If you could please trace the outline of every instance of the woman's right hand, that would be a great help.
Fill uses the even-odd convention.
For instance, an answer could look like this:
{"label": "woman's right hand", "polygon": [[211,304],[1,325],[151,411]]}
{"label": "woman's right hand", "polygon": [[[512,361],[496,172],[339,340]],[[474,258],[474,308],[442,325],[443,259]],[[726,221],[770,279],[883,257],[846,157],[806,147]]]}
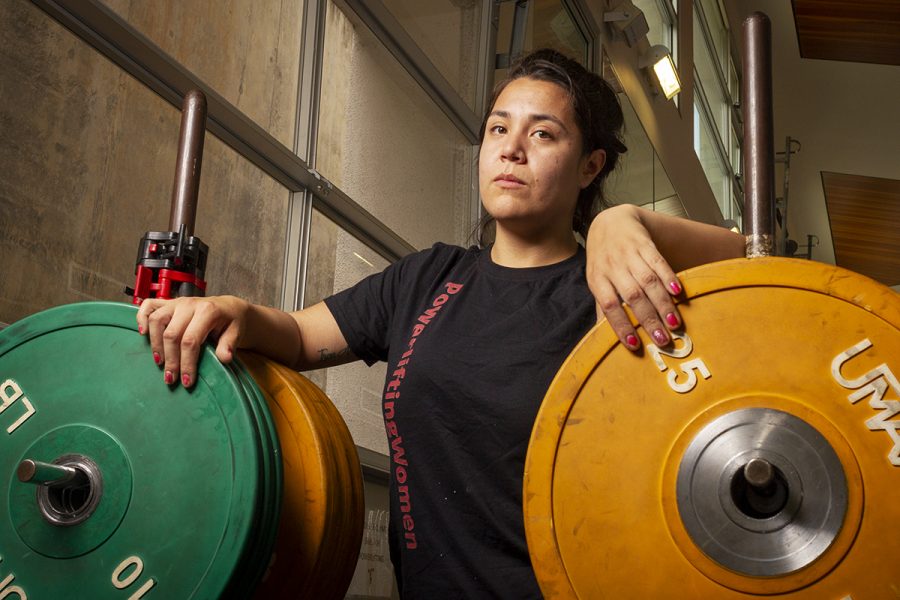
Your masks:
{"label": "woman's right hand", "polygon": [[196,382],[197,365],[204,343],[210,338],[216,339],[216,356],[222,363],[229,363],[233,358],[235,349],[240,343],[251,303],[233,296],[214,297],[186,297],[169,300],[157,299],[147,299],[143,301],[137,314],[138,331],[143,335],[148,335],[154,361],[164,369],[164,382],[173,385],[179,380],[188,389]]}

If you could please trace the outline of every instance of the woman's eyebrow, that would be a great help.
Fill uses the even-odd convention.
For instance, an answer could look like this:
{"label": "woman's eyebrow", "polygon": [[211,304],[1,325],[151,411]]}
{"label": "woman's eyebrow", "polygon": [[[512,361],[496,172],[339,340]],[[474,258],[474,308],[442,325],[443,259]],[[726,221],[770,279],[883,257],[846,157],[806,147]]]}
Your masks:
{"label": "woman's eyebrow", "polygon": [[549,121],[554,123],[558,126],[565,131],[569,131],[562,120],[555,116],[551,114],[539,114],[533,114],[529,116],[529,121],[533,122],[540,121]]}
{"label": "woman's eyebrow", "polygon": [[[528,115],[528,122],[551,121],[565,131],[568,131],[566,125],[557,117],[551,114],[535,113]],[[495,116],[506,119],[510,119],[510,112],[503,110],[495,110],[490,113],[491,118]]]}

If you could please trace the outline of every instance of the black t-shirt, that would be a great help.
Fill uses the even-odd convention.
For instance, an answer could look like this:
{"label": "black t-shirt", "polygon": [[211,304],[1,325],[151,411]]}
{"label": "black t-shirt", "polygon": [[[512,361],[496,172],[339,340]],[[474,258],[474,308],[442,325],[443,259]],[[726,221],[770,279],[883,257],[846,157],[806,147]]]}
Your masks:
{"label": "black t-shirt", "polygon": [[403,598],[541,598],[527,552],[522,514],[522,483],[524,462],[533,422],[548,385],[571,350],[595,322],[595,305],[584,278],[585,253],[581,247],[573,257],[555,265],[520,269],[498,266],[490,259],[490,249],[464,248],[437,244],[429,250],[410,255],[326,301],[353,353],[370,364],[380,360],[389,362],[382,403],[391,456],[391,554]]}

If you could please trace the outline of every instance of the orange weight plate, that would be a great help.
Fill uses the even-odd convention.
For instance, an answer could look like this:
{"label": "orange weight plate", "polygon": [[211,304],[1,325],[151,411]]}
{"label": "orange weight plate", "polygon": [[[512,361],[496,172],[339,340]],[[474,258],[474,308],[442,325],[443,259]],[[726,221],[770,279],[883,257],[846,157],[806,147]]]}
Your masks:
{"label": "orange weight plate", "polygon": [[313,598],[325,600],[343,598],[355,568],[362,539],[364,512],[363,484],[358,456],[349,431],[336,408],[319,388],[295,371],[251,353],[241,353],[240,357],[265,395],[276,426],[282,450],[284,473],[284,498],[275,547],[270,567],[257,590],[256,598]]}
{"label": "orange weight plate", "polygon": [[549,598],[744,598],[760,596],[814,599],[896,598],[900,592],[900,534],[900,501],[900,295],[872,280],[835,267],[795,259],[765,258],[727,261],[690,270],[680,275],[685,291],[678,305],[687,327],[671,349],[658,350],[641,330],[644,351],[636,355],[620,345],[606,323],[598,324],[572,352],[551,384],[535,423],[527,456],[524,489],[525,525],[531,559],[544,595]]}

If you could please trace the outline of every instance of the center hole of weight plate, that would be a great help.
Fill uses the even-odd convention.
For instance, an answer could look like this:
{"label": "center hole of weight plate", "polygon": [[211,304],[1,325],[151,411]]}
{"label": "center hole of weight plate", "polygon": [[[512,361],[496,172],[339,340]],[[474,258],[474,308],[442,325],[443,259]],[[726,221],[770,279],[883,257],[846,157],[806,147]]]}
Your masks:
{"label": "center hole of weight plate", "polygon": [[32,459],[24,459],[16,470],[20,482],[37,486],[36,498],[38,507],[44,519],[54,525],[63,526],[77,525],[89,518],[96,508],[102,496],[102,477],[99,467],[89,458],[82,455],[71,454],[61,456],[52,462],[44,462]]}
{"label": "center hole of weight plate", "polygon": [[53,510],[61,514],[75,515],[81,512],[89,505],[92,494],[92,489],[88,479],[87,473],[78,467],[74,467],[79,474],[77,478],[85,483],[82,484],[51,486],[47,488],[47,501]]}
{"label": "center hole of weight plate", "polygon": [[789,488],[785,477],[781,470],[764,459],[754,458],[735,472],[731,482],[731,497],[736,507],[746,516],[756,519],[765,519],[775,516],[785,507],[789,494]]}

